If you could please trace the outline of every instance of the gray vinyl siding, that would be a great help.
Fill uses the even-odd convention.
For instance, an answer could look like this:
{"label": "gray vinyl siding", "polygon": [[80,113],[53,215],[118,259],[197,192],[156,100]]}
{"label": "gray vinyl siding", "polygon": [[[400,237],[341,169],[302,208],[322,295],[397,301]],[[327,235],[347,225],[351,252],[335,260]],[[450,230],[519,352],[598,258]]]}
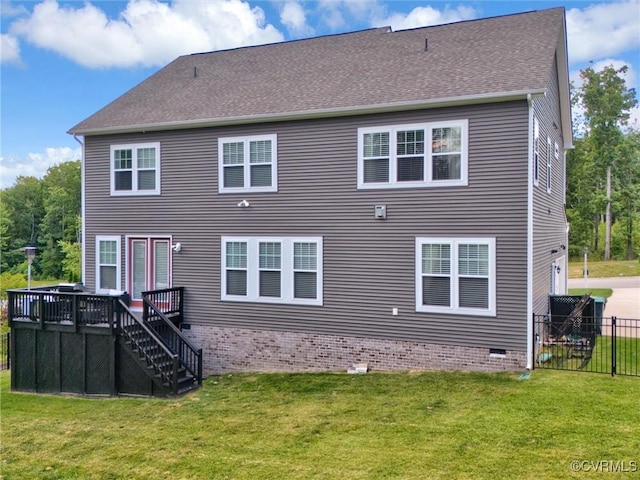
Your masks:
{"label": "gray vinyl siding", "polygon": [[[423,341],[437,343],[520,350],[526,350],[528,125],[528,107],[526,101],[320,120],[148,133],[86,137],[86,276],[88,289],[95,287],[95,235],[123,235],[122,281],[125,286],[125,235],[171,235],[174,242],[182,242],[182,252],[173,254],[173,286],[186,286],[186,322],[196,324]],[[469,185],[464,187],[412,188],[372,190],[356,189],[358,127],[459,119],[469,119]],[[228,302],[220,301],[220,236],[322,236],[324,244],[323,306],[309,306]],[[496,237],[497,249],[497,317],[483,317],[415,313],[415,237]],[[278,134],[278,193],[218,194],[217,140],[220,136]],[[161,196],[110,197],[109,193],[109,148],[112,143],[161,142]],[[374,220],[374,205],[386,204],[388,219]],[[241,209],[236,205],[245,198],[252,207]],[[394,307],[399,309],[399,316],[390,315]]]}
{"label": "gray vinyl siding", "polygon": [[[562,255],[568,256],[568,251],[564,205],[564,143],[560,117],[560,105],[557,69],[553,68],[545,97],[536,98],[533,103],[534,114],[539,120],[541,145],[540,156],[540,174],[539,185],[533,189],[533,313],[544,314],[548,312],[548,296],[551,291],[551,266],[554,260]],[[551,193],[547,193],[547,136],[551,139],[552,147],[550,155],[554,156],[554,143],[558,144],[560,151],[559,161],[552,159],[552,184]],[[561,245],[565,245],[566,250],[561,249]],[[551,252],[557,250],[556,254]]]}

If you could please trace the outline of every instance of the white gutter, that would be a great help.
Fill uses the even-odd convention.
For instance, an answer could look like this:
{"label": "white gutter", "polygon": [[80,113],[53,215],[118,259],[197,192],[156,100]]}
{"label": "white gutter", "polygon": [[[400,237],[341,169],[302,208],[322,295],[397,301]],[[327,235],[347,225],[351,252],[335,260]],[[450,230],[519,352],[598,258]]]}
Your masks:
{"label": "white gutter", "polygon": [[533,100],[531,95],[527,95],[527,99],[529,111],[528,134],[528,146],[527,199],[527,260],[526,277],[527,287],[526,301],[527,349],[527,360],[526,369],[531,370],[533,366],[533,359],[534,355],[533,340],[534,333],[533,324],[533,174],[533,135],[532,135],[534,119]]}
{"label": "white gutter", "polygon": [[85,145],[74,133],[73,137],[80,145],[82,149],[81,168],[81,215],[82,227],[81,257],[81,273],[82,277],[81,280],[84,287],[86,284],[86,279],[85,275],[86,269],[86,246],[85,203],[85,149],[84,151]]}
{"label": "white gutter", "polygon": [[302,111],[228,117],[176,121],[91,128],[85,128],[71,129],[68,133],[75,135],[97,135],[184,129],[258,123],[275,122],[321,118],[326,118],[424,109],[520,100],[524,100],[532,95],[544,94],[545,89],[538,89],[507,92],[493,93],[417,101],[410,101],[375,105],[340,107]]}

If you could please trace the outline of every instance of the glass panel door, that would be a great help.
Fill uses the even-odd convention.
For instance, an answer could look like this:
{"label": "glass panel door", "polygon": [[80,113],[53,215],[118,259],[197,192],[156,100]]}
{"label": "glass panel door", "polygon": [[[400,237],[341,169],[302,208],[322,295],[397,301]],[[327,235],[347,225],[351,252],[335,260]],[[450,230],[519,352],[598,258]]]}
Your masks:
{"label": "glass panel door", "polygon": [[142,300],[142,292],[146,290],[146,251],[147,249],[146,240],[134,240],[132,243],[132,299],[137,300]]}
{"label": "glass panel door", "polygon": [[166,237],[128,238],[128,274],[127,289],[131,298],[130,306],[135,309],[142,309],[142,292],[171,288],[171,258],[170,239]]}
{"label": "glass panel door", "polygon": [[156,240],[154,243],[154,282],[153,289],[164,289],[169,288],[169,242],[165,240]]}

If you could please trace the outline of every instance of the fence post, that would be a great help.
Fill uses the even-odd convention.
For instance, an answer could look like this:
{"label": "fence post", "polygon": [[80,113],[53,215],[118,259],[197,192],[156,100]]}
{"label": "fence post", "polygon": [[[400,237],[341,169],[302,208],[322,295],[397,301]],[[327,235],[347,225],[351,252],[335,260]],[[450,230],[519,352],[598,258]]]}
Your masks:
{"label": "fence post", "polygon": [[611,369],[611,374],[613,377],[616,373],[616,317],[612,315],[612,325],[611,330],[612,338],[611,336],[612,347],[611,352],[612,350]]}

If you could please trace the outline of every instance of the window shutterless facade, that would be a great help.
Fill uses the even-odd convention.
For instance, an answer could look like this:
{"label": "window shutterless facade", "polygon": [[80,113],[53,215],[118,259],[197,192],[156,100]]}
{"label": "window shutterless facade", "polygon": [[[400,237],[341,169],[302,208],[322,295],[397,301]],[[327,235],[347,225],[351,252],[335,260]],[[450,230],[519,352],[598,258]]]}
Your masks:
{"label": "window shutterless facade", "polygon": [[468,141],[468,120],[458,120],[432,123],[360,128],[358,132],[358,189],[401,187],[456,186],[467,185]]}
{"label": "window shutterless facade", "polygon": [[160,194],[160,143],[146,143],[145,144],[111,145],[110,173],[111,177],[110,185],[111,195],[153,195]]}
{"label": "window shutterless facade", "polygon": [[534,117],[533,147],[533,178],[534,186],[538,186],[539,182],[539,165],[540,161],[539,154],[539,124],[538,120]]}
{"label": "window shutterless facade", "polygon": [[460,314],[496,316],[495,271],[495,238],[416,238],[416,311],[423,312]]}
{"label": "window shutterless facade", "polygon": [[546,188],[548,193],[551,193],[552,187],[552,149],[551,138],[547,137],[547,169]]}
{"label": "window shutterless facade", "polygon": [[262,237],[222,237],[221,299],[231,301],[321,305],[323,301],[322,290],[323,279],[322,268],[322,237],[294,237],[284,238]]}
{"label": "window shutterless facade", "polygon": [[277,135],[263,135],[261,136],[233,137],[219,138],[218,147],[219,193],[262,192],[277,192]]}
{"label": "window shutterless facade", "polygon": [[95,252],[96,260],[96,271],[95,288],[97,292],[112,290],[121,290],[121,240],[120,236],[97,236]]}

